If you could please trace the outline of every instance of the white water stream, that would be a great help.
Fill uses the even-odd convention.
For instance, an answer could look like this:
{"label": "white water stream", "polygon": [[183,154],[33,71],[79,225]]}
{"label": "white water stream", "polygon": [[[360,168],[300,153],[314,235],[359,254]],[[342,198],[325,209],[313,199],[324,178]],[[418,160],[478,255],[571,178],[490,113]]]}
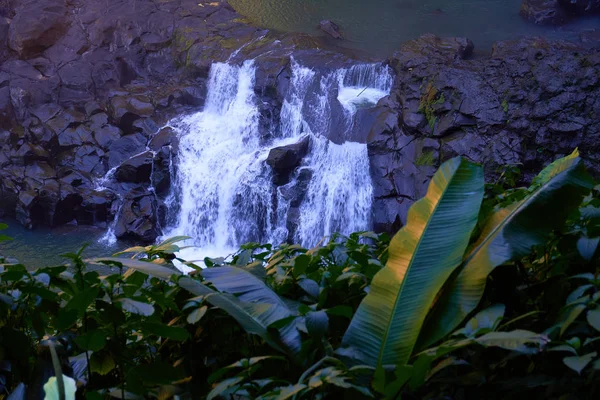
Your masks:
{"label": "white water stream", "polygon": [[[370,227],[372,188],[366,144],[344,141],[344,137],[352,128],[354,115],[359,108],[373,106],[390,91],[392,79],[386,67],[379,65],[362,65],[323,74],[293,63],[291,82],[281,111],[279,128],[270,133],[275,139],[266,142],[260,137],[258,100],[254,94],[255,68],[251,60],[240,66],[220,63],[211,67],[206,105],[201,112],[170,121],[180,137],[177,171],[173,185],[170,227],[165,230],[165,236],[191,235],[194,248],[186,250],[182,256],[190,260],[211,256],[225,256],[245,242],[282,243],[288,238],[290,203],[282,193],[297,184],[298,170],[308,168],[312,174],[303,200],[294,212],[299,214],[293,240],[307,246],[313,246],[323,237],[335,232],[346,234]],[[298,142],[306,136],[310,137],[310,150],[289,183],[282,187],[273,186],[271,169],[265,162],[272,148]],[[342,144],[335,144],[326,138],[335,135]]]}

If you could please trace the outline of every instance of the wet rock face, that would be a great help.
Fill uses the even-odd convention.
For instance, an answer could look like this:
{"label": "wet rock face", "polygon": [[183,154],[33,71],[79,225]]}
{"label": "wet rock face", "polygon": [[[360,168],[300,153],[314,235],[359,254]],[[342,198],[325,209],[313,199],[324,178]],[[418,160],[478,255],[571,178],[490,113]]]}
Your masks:
{"label": "wet rock face", "polygon": [[[435,52],[430,36],[405,44],[391,61],[398,75],[390,97],[381,102],[375,114],[380,115],[371,126],[368,146],[375,197],[373,217],[376,229],[394,231],[405,222],[408,206],[424,195],[429,179],[443,161],[459,155],[484,164],[488,178],[492,178],[503,165],[519,165],[527,181],[544,166],[556,158],[569,154],[578,146],[591,171],[600,172],[600,51],[561,42],[550,42],[537,38],[496,43],[490,59],[463,60],[445,48]],[[425,57],[429,62],[420,62]]]}
{"label": "wet rock face", "polygon": [[266,162],[273,170],[273,183],[278,186],[284,185],[289,182],[291,173],[299,166],[303,158],[307,155],[310,142],[308,135],[301,141],[297,143],[285,146],[273,148],[269,153]]}
{"label": "wet rock face", "polygon": [[28,57],[38,54],[51,46],[67,31],[69,24],[65,0],[24,0],[16,10],[16,14],[10,25],[9,34],[9,47],[21,56]]}

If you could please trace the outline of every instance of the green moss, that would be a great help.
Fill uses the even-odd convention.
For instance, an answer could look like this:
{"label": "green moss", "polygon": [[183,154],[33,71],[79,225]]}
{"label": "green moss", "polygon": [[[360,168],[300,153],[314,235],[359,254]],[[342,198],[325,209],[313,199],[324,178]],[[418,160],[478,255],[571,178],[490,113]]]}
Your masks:
{"label": "green moss", "polygon": [[444,94],[439,92],[432,83],[428,83],[425,89],[425,91],[421,97],[418,111],[424,114],[430,128],[432,130],[434,129],[437,121],[437,118],[435,114],[434,105],[443,104],[446,100]]}
{"label": "green moss", "polygon": [[421,154],[415,161],[415,165],[418,166],[431,166],[435,165],[435,161],[434,152],[432,151],[426,151]]}
{"label": "green moss", "polygon": [[504,99],[501,104],[502,108],[504,112],[504,113],[508,113],[508,103],[507,99]]}

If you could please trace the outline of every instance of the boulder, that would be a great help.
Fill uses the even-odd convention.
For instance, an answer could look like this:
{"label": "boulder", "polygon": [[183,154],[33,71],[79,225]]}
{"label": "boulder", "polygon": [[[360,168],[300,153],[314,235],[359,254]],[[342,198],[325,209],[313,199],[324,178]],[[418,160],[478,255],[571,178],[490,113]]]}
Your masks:
{"label": "boulder", "polygon": [[131,135],[126,135],[108,145],[108,164],[109,168],[116,167],[131,157],[140,153],[146,150],[146,138],[140,134],[135,134]]}
{"label": "boulder", "polygon": [[342,35],[341,35],[339,26],[333,22],[329,20],[322,20],[319,24],[319,29],[320,29],[327,34],[336,39],[342,39]]}
{"label": "boulder", "polygon": [[9,34],[9,46],[21,56],[26,57],[39,53],[53,45],[68,29],[69,22],[64,0],[25,0],[19,7],[15,16],[10,25]]}
{"label": "boulder", "polygon": [[95,130],[93,134],[95,139],[99,146],[100,146],[104,149],[110,148],[111,144],[120,139],[122,135],[122,133],[118,127],[111,125],[107,125]]}
{"label": "boulder", "polygon": [[164,198],[170,193],[171,185],[172,163],[172,158],[173,156],[171,147],[163,147],[155,154],[153,162],[151,179],[151,183],[157,196]]}
{"label": "boulder", "polygon": [[115,234],[118,239],[126,239],[138,242],[147,243],[152,243],[160,233],[157,221],[157,211],[158,207],[156,199],[153,193],[143,192],[135,192],[128,195],[129,197],[125,199],[118,213],[116,223],[114,230]]}
{"label": "boulder", "polygon": [[149,183],[152,172],[154,155],[151,151],[147,151],[131,158],[122,163],[116,170],[115,177],[119,182],[142,183]]}
{"label": "boulder", "polygon": [[301,162],[308,152],[310,141],[309,137],[307,136],[299,142],[294,144],[278,147],[271,149],[267,158],[266,163],[273,169],[273,181],[275,185],[283,185],[289,182],[291,172],[302,163]]}

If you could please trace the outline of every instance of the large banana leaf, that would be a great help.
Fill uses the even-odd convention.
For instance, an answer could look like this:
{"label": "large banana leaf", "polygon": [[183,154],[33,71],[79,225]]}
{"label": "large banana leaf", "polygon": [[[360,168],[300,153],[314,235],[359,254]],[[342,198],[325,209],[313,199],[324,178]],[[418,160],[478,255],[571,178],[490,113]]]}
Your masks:
{"label": "large banana leaf", "polygon": [[457,278],[448,283],[428,317],[419,341],[419,348],[425,348],[436,342],[454,330],[478,305],[484,292],[488,275],[497,267],[509,261],[527,255],[533,246],[543,243],[552,231],[561,227],[570,212],[579,206],[584,195],[591,189],[593,182],[586,172],[576,150],[573,154],[556,161],[544,169],[536,178],[531,188],[531,193],[524,199],[492,214],[485,225],[479,238],[468,252],[459,270]]}
{"label": "large banana leaf", "polygon": [[338,353],[362,364],[373,366],[405,364],[409,360],[423,322],[438,292],[456,267],[460,264],[471,234],[476,222],[483,195],[484,186],[483,169],[458,157],[443,164],[433,177],[426,196],[414,204],[409,211],[406,225],[393,239],[390,245],[388,264],[375,275],[368,294],[359,307],[343,339],[342,345]]}
{"label": "large banana leaf", "polygon": [[179,282],[180,286],[196,295],[205,296],[207,301],[226,312],[235,319],[248,333],[258,335],[273,347],[292,356],[299,353],[301,345],[301,337],[294,323],[289,324],[279,330],[279,336],[268,329],[274,322],[291,317],[295,314],[287,307],[285,302],[262,281],[248,271],[240,268],[227,266],[227,267],[208,268],[202,271],[202,276],[214,286],[219,292],[213,290],[198,281],[188,278],[181,278]]}

